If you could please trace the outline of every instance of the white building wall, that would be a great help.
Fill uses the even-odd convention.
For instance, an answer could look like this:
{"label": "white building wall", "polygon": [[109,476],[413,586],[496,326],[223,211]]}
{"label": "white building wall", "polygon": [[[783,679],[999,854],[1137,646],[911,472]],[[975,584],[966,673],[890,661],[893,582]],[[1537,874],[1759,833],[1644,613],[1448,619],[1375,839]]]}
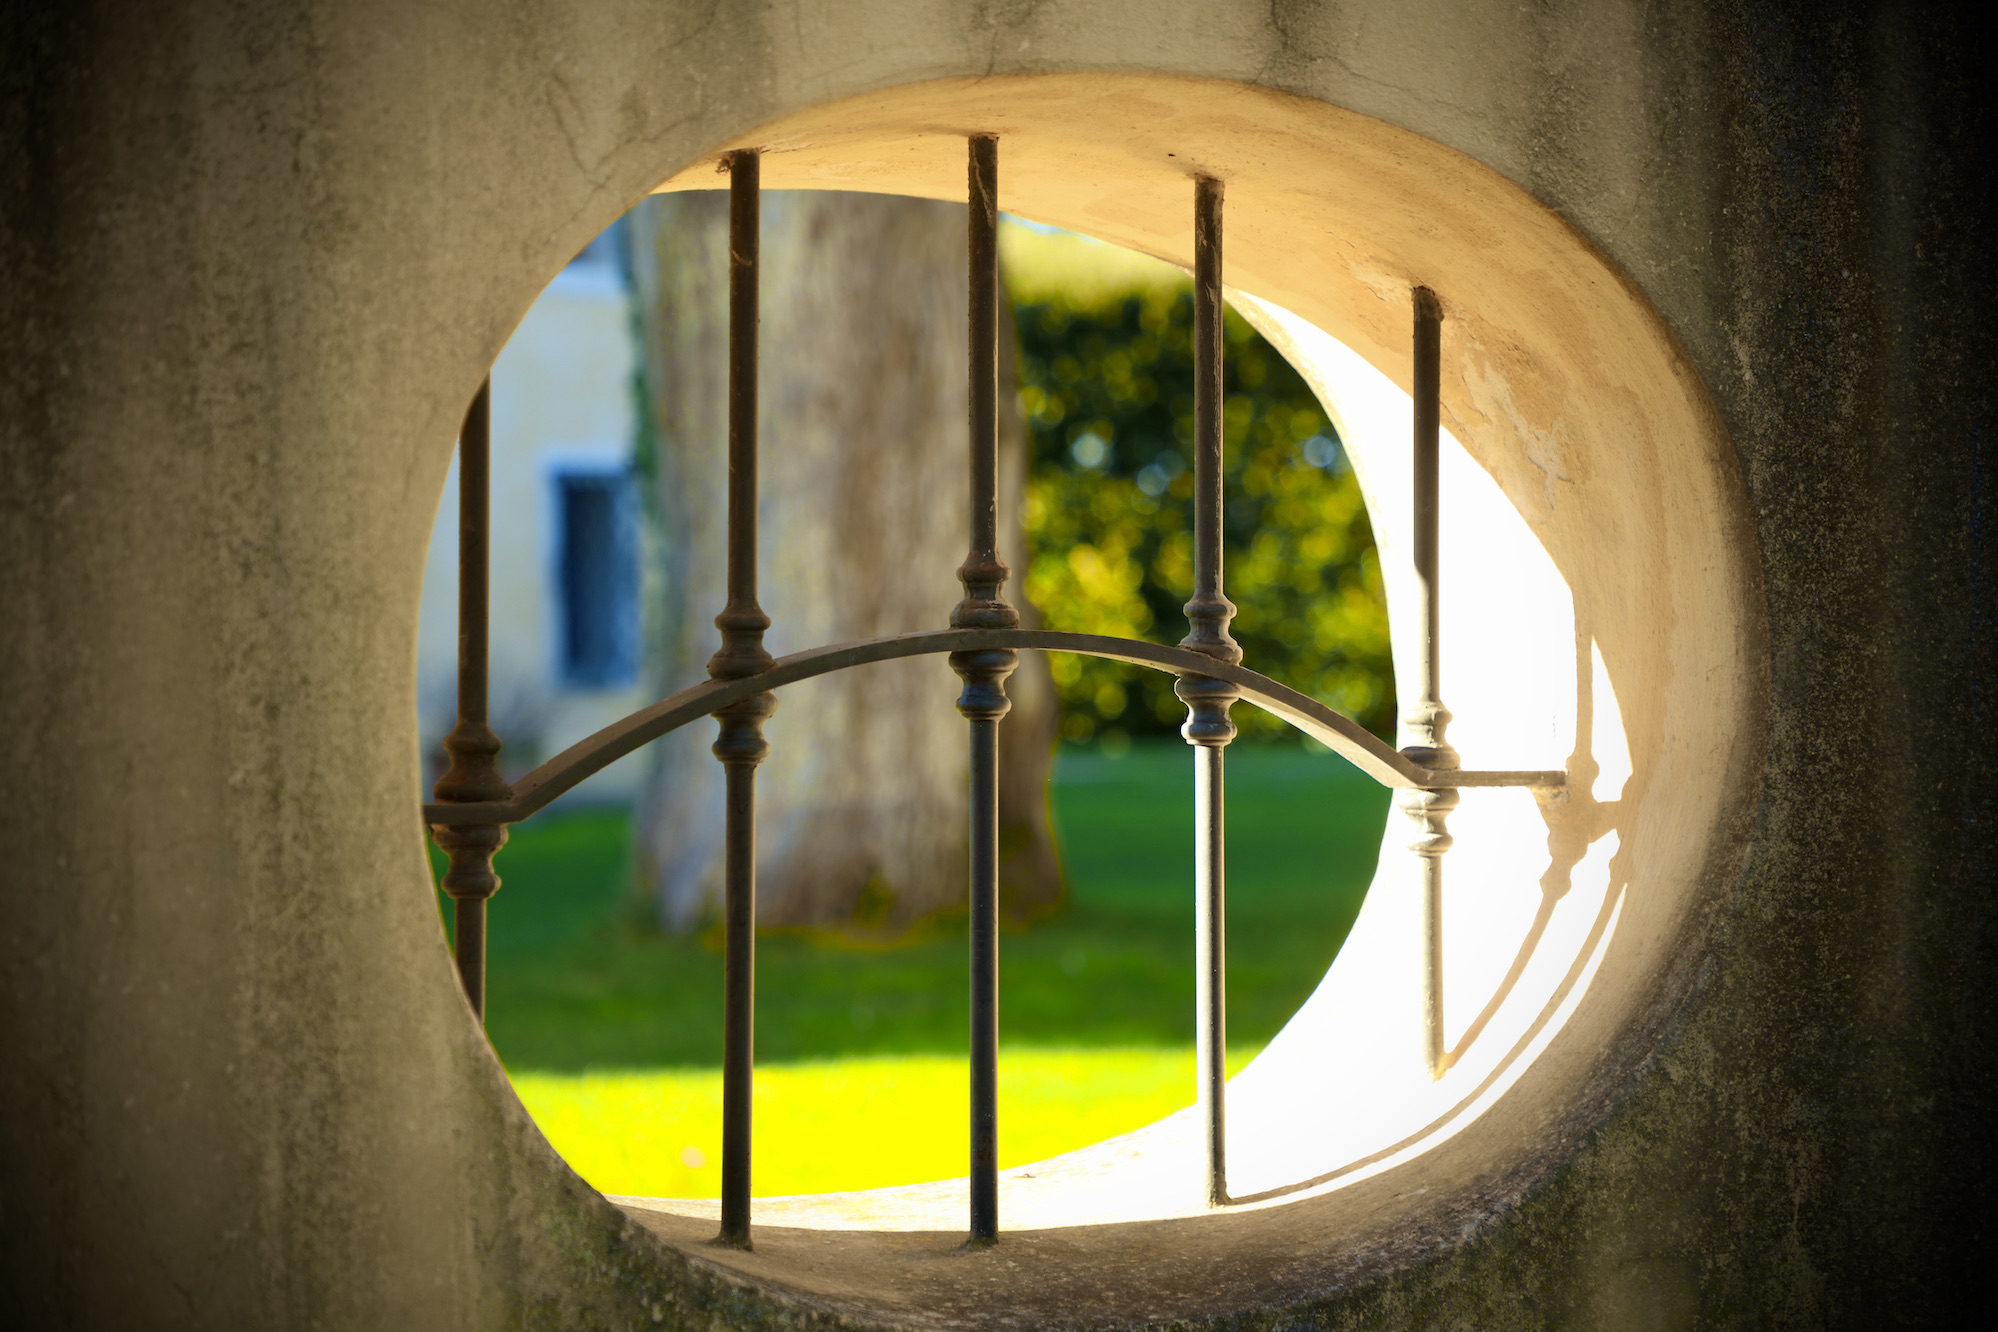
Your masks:
{"label": "white building wall", "polygon": [[[570,265],[544,290],[494,364],[492,393],[491,706],[493,723],[505,744],[501,764],[511,778],[643,704],[643,671],[621,688],[591,688],[564,681],[562,646],[561,529],[557,476],[565,470],[608,471],[630,467],[636,422],[633,382],[637,359],[628,287],[614,262],[591,256]],[[455,697],[458,494],[455,462],[433,532],[426,566],[419,638],[419,702],[424,753],[433,775],[441,761],[441,739],[452,723]],[[645,758],[640,750],[563,797],[567,803],[628,801],[635,794]]]}

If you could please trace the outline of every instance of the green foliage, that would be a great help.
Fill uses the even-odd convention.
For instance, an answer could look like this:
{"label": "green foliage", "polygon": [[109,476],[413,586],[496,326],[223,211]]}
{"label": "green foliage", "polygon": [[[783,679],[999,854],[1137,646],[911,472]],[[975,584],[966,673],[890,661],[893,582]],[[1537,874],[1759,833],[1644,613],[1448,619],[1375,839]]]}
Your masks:
{"label": "green foliage", "polygon": [[[1192,587],[1193,299],[1185,283],[1083,305],[1057,298],[1017,305],[1020,398],[1033,449],[1024,516],[1031,559],[1024,590],[1049,628],[1176,642],[1186,630],[1182,607]],[[1377,558],[1362,498],[1330,423],[1298,372],[1231,309],[1225,323],[1224,434],[1226,589],[1239,608],[1231,629],[1249,666],[1320,699],[1384,735],[1393,724],[1394,702],[1387,624]],[[1067,738],[1174,731],[1185,717],[1168,675],[1065,653],[1053,659]],[[1286,734],[1289,728],[1250,706],[1234,711],[1245,736]]]}

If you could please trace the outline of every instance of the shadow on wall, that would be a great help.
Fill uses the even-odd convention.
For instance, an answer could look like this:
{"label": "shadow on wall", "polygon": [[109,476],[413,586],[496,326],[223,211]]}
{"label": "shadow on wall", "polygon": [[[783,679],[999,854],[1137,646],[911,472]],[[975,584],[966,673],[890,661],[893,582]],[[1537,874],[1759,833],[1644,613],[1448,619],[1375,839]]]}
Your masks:
{"label": "shadow on wall", "polygon": [[[1545,938],[1556,909],[1573,887],[1576,869],[1600,840],[1613,836],[1619,852],[1623,843],[1619,823],[1628,781],[1618,783],[1617,797],[1603,801],[1597,794],[1604,773],[1593,746],[1595,697],[1598,687],[1608,690],[1606,674],[1595,642],[1578,621],[1575,637],[1576,671],[1575,747],[1566,766],[1570,784],[1558,791],[1534,792],[1547,828],[1548,868],[1539,881],[1541,900],[1510,967],[1492,995],[1446,1056],[1447,1066],[1454,1067],[1479,1038],[1514,991]],[[1625,887],[1628,866],[1621,854],[1613,854],[1609,864],[1611,891],[1606,897],[1596,931],[1607,927],[1608,914]],[[1625,778],[1633,777],[1625,760]]]}
{"label": "shadow on wall", "polygon": [[[1626,811],[1637,791],[1623,716],[1604,658],[1567,578],[1513,502],[1447,429],[1442,440],[1442,698],[1455,715],[1448,734],[1467,768],[1566,767],[1570,786],[1558,792],[1467,789],[1448,823],[1456,842],[1443,859],[1443,997],[1446,1073],[1433,1080],[1423,1062],[1419,859],[1408,850],[1414,825],[1391,816],[1374,887],[1326,982],[1231,1093],[1231,1171],[1241,1200],[1272,1200],[1356,1180],[1443,1141],[1488,1109],[1574,1013],[1609,945],[1631,881]],[[1408,396],[1350,349],[1288,312],[1236,292],[1236,305],[1304,370],[1347,441],[1379,542],[1391,611],[1411,603],[1409,436],[1412,410]],[[1395,616],[1398,666],[1417,659],[1407,614]]]}

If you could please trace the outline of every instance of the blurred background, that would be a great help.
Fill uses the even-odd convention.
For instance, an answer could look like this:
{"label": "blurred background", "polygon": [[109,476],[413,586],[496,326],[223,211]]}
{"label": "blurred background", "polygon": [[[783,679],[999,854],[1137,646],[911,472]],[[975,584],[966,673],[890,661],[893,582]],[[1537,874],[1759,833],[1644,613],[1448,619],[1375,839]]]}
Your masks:
{"label": "blurred background", "polygon": [[[703,679],[721,596],[725,426],[725,196],[709,192],[653,197],[609,229],[548,286],[495,364],[493,384],[493,714],[511,776],[641,705]],[[759,785],[757,1194],[869,1187],[963,1174],[967,1125],[964,732],[949,666],[940,659],[876,665],[784,690]],[[1169,676],[1067,654],[1028,654],[1013,680],[1002,762],[1001,1165],[1021,1164],[1136,1128],[1193,1101],[1192,769]],[[763,593],[773,652],[943,625],[965,546],[964,210],[951,204],[863,195],[771,192],[764,197],[761,388]],[[490,908],[488,1032],[525,1102],[559,1151],[603,1192],[686,1197],[718,1193],[721,1021],[719,778],[709,726],[693,726],[620,762],[515,831],[495,863],[505,886]],[[1180,269],[1082,237],[1009,218],[1002,221],[1002,547],[1029,624],[1177,642],[1191,582],[1192,290]],[[1226,580],[1245,663],[1391,736],[1395,709],[1385,610],[1368,515],[1335,430],[1296,371],[1231,311],[1225,327]],[[1387,793],[1281,724],[1242,704],[1229,761],[1229,1024],[1231,1063],[1253,1056],[1310,992],[1334,957],[1373,876]],[[419,706],[431,779],[451,717],[455,643],[455,477],[433,535],[420,636]]]}

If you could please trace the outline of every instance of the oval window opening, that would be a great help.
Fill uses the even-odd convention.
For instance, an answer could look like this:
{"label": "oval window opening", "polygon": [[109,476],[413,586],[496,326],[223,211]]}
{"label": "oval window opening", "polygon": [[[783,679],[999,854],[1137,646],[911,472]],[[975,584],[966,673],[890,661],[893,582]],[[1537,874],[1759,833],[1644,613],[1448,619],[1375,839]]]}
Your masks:
{"label": "oval window opening", "polygon": [[[652,198],[579,256],[537,301],[494,366],[491,425],[491,713],[508,779],[702,674],[721,588],[723,273],[683,270],[721,255],[723,201],[687,194]],[[964,1174],[967,1022],[962,807],[885,792],[903,818],[946,819],[948,859],[926,865],[884,854],[856,872],[827,823],[845,820],[880,842],[897,830],[838,776],[860,730],[902,727],[910,710],[931,709],[954,738],[956,678],[935,658],[869,666],[781,691],[758,814],[769,919],[757,939],[755,1195],[825,1194],[948,1179]],[[488,923],[487,1029],[521,1096],[555,1148],[606,1193],[700,1201],[721,1192],[723,964],[718,906],[720,776],[701,722],[617,762],[510,832]],[[1045,845],[1016,854],[1000,951],[1000,1166],[1012,1171],[1174,1118],[1195,1099],[1192,768],[1170,674],[1073,653],[1026,653],[1010,685],[1039,797]],[[999,233],[1012,343],[1002,353],[1002,518],[1012,597],[1049,630],[1178,641],[1191,574],[1192,290],[1188,275],[1154,258],[1009,217]],[[1227,582],[1247,663],[1394,740],[1395,706],[1381,570],[1353,459],[1310,382],[1233,309],[1225,324]],[[888,451],[852,459],[799,425],[856,374],[849,363],[798,376],[783,358],[815,336],[766,313],[763,362],[764,603],[775,653],[944,623],[963,551],[961,349],[940,354],[954,374],[852,389],[855,394],[931,393],[938,428],[956,438],[932,476],[887,478],[891,501],[946,484],[902,546],[856,551],[827,503],[906,461],[922,422],[905,416]],[[1288,725],[1242,702],[1228,759],[1229,1071],[1246,1066],[1318,987],[1361,907],[1390,818],[1386,789]],[[764,307],[836,308],[839,299],[901,302],[886,357],[931,338],[962,342],[962,209],[917,200],[771,193],[764,196]],[[457,506],[455,468],[427,565],[419,680],[430,778],[442,772],[455,695]],[[898,225],[945,230],[938,257],[888,245],[888,259],[937,273],[894,294],[827,290],[820,263]],[[883,608],[873,583],[814,574],[836,558],[841,572],[923,587]],[[1028,791],[1003,832],[1032,841],[1034,791]],[[962,756],[947,756],[923,782],[962,782]],[[703,369],[716,378],[663,408],[659,399]],[[920,875],[943,879],[941,907],[911,890]]]}
{"label": "oval window opening", "polygon": [[[1221,294],[1311,388],[1327,424],[1297,441],[1297,469],[1349,463],[1367,508],[1389,614],[1400,752],[1308,694],[1174,641],[1155,606],[1143,638],[999,625],[989,591],[1002,554],[1022,586],[1069,577],[1102,607],[1148,608],[1138,562],[1103,549],[1049,569],[974,532],[962,590],[939,578],[851,578],[840,544],[785,525],[786,487],[839,516],[850,544],[894,535],[897,569],[955,568],[965,549],[964,475],[921,470],[965,447],[899,413],[913,381],[962,382],[963,283],[872,282],[868,338],[829,336],[842,262],[810,263],[761,314],[764,365],[817,370],[765,423],[757,500],[723,505],[726,358],[713,320],[659,320],[649,338],[689,359],[668,382],[712,387],[648,399],[653,425],[688,469],[684,483],[651,472],[660,541],[709,532],[665,554],[642,606],[705,588],[670,679],[701,678],[724,569],[713,553],[725,507],[762,519],[766,636],[746,602],[729,619],[736,649],[790,653],[767,670],[685,689],[620,731],[713,772],[704,718],[778,688],[758,790],[903,791],[893,814],[856,798],[788,843],[758,828],[771,888],[761,975],[802,987],[824,1046],[895,1031],[893,1006],[854,1003],[893,969],[854,947],[950,926],[922,885],[962,892],[963,850],[856,874],[856,847],[907,847],[965,780],[964,750],[910,742],[900,720],[953,697],[988,727],[1000,668],[1054,650],[1182,672],[1197,706],[1237,687],[1388,786],[1423,792],[1381,818],[1376,874],[1330,970],[1227,1087],[1224,1133],[1210,1077],[1200,1106],[1050,1159],[919,1184],[772,1198],[761,1128],[752,1172],[758,1272],[807,1291],[845,1291],[857,1271],[893,1305],[987,1307],[986,1267],[935,1265],[971,1233],[1075,1245],[1069,1284],[1017,1283],[1004,1302],[1027,1317],[1051,1313],[1083,1283],[1123,1309],[1152,1310],[1153,1275],[1170,1265],[1184,1294],[1294,1283],[1302,1270],[1347,1272],[1450,1242],[1564,1158],[1646,1056],[1691,981],[1744,842],[1765,713],[1756,560],[1735,460],[1701,383],[1638,288],[1526,192],[1461,153],[1344,109],[1231,83],[1090,73],[935,81],[805,109],[724,147],[732,194],[753,178],[805,218],[810,194],[860,189],[910,216],[874,215],[902,263],[923,245],[966,254],[939,218],[1007,213],[1205,270],[1196,302],[1217,330]],[[1106,772],[1141,773],[1143,685],[1074,664],[1065,683],[1087,682],[1088,751],[1061,765],[1055,798],[1086,803]],[[1163,447],[1124,454],[1125,436],[1067,415],[1035,459],[1119,479],[1122,511],[1169,500],[1184,480]],[[713,1185],[688,1181],[616,1199],[638,1225],[689,1250],[717,1238]],[[855,1088],[857,1132],[915,1137],[931,1127],[884,1076]],[[425,817],[463,827],[525,810],[584,769],[561,759],[497,808],[429,805]],[[702,280],[658,309],[713,308],[736,247],[719,228],[659,231],[707,240]],[[721,834],[717,802],[637,844],[636,873]],[[1216,407],[1188,469],[1218,477],[1240,424],[1226,392],[1201,390]],[[962,945],[946,939],[942,977],[893,992],[897,1004],[963,1003]],[[675,208],[716,207],[713,155],[659,187]],[[713,1032],[719,1008],[712,956],[675,1020]],[[995,898],[1024,920],[1045,904],[1033,875],[995,871]],[[697,936],[709,888],[689,871],[662,916]],[[784,846],[842,888],[823,895],[778,887]],[[577,1008],[617,1009],[608,964],[565,991]],[[800,1138],[819,1164],[853,1155],[824,1116]],[[998,733],[1030,734],[1031,669],[1010,677],[1016,711]],[[1028,479],[1023,426],[1018,470],[971,471],[975,496]],[[1440,581],[1441,658],[1426,654],[1424,588]],[[990,856],[1033,868],[1032,841],[1000,829]],[[713,1162],[710,1146],[670,1135],[652,1159]],[[838,637],[952,622],[959,627],[828,649]],[[842,951],[814,945],[825,906],[841,910]],[[1095,965],[1087,949],[1051,958],[1064,983]],[[861,958],[816,991],[812,958]],[[1145,1265],[1112,1257],[1134,1226],[1144,1229]],[[832,402],[856,403],[873,416],[831,432]],[[889,446],[861,467],[827,439]],[[1242,761],[1230,804],[1241,836],[1250,763]],[[1083,376],[1052,354],[1041,393]],[[838,702],[832,677],[875,682],[858,702]],[[1189,582],[1212,582],[1211,545],[1196,544]],[[1211,632],[1222,608],[1204,591],[1189,618]],[[758,1033],[764,1070],[799,1054]],[[785,740],[831,721],[838,746]],[[835,605],[876,617],[847,629],[826,618]],[[954,1108],[940,1113],[943,1142],[968,1128]],[[1212,1189],[1217,1142],[1228,1151],[1224,1190]],[[1031,954],[1032,923],[998,954]],[[1213,220],[1226,190],[1226,264]],[[1096,382],[1123,375],[1101,348]],[[821,227],[837,261],[859,253]]]}

